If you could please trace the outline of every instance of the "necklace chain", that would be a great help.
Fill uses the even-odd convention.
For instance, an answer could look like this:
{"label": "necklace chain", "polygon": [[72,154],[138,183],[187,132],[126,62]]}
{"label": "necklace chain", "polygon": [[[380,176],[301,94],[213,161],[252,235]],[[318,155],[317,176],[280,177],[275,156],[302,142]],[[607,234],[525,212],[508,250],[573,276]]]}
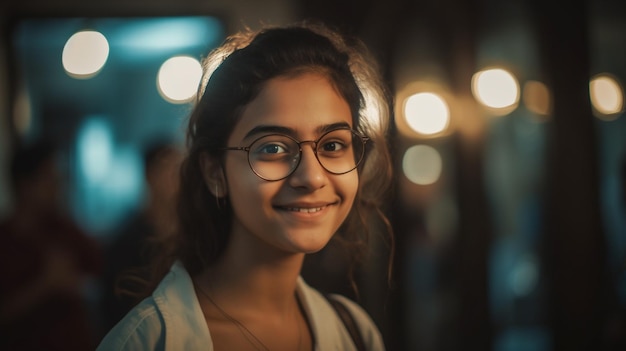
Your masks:
{"label": "necklace chain", "polygon": [[[209,301],[223,316],[237,327],[240,332],[248,342],[258,350],[263,351],[270,351],[270,349],[242,323],[222,309],[210,296],[203,288],[198,285],[198,288],[200,291]],[[301,348],[301,341],[302,336],[300,322],[297,323],[298,329],[298,342],[297,349],[300,350]]]}

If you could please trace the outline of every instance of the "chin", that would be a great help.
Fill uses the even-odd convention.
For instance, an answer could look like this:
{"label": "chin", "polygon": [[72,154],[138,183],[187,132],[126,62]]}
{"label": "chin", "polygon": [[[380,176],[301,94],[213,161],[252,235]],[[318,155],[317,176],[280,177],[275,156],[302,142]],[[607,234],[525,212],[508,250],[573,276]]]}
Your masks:
{"label": "chin", "polygon": [[318,247],[312,248],[310,248],[302,251],[303,253],[308,254],[313,254],[318,252],[322,250],[326,245],[323,245]]}
{"label": "chin", "polygon": [[306,243],[302,242],[292,242],[292,247],[295,252],[307,254],[312,254],[318,252],[324,248],[328,244],[329,240],[321,240],[317,239]]}
{"label": "chin", "polygon": [[325,225],[311,226],[304,228],[291,228],[283,231],[280,236],[282,237],[282,247],[287,251],[295,253],[301,253],[308,254],[315,253],[323,249],[330,241],[333,237],[337,229],[334,225],[330,225]]}

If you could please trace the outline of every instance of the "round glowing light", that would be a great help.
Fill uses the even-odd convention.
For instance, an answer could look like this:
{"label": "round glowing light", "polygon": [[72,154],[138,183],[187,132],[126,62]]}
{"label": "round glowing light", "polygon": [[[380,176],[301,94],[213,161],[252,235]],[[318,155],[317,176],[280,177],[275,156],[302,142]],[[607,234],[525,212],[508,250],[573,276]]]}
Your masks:
{"label": "round glowing light", "polygon": [[184,103],[190,101],[196,94],[199,83],[202,77],[202,68],[200,62],[194,58],[186,56],[177,56],[169,59],[163,63],[158,73],[157,83],[158,89],[163,98],[172,103]]}
{"label": "round glowing light", "polygon": [[490,108],[497,109],[505,109],[514,106],[518,103],[520,94],[519,89],[519,85],[515,77],[510,73],[503,69],[489,69],[475,74],[472,79],[472,90],[474,95],[480,103]]}
{"label": "round glowing light", "polygon": [[438,151],[432,147],[425,145],[416,145],[407,149],[403,157],[402,166],[404,175],[412,182],[419,185],[427,185],[435,183],[440,178],[442,170],[442,160]]}
{"label": "round glowing light", "polygon": [[448,106],[442,97],[433,93],[425,92],[412,95],[406,100],[404,108],[404,116],[410,128],[419,133],[424,134],[435,134],[443,131],[448,127],[450,114]]}
{"label": "round glowing light", "polygon": [[624,100],[623,91],[619,83],[613,78],[608,75],[599,75],[590,80],[590,96],[593,107],[595,108],[597,112],[603,115],[614,115],[622,112]]}
{"label": "round glowing light", "polygon": [[552,111],[552,99],[551,94],[548,88],[544,83],[537,81],[529,81],[524,84],[523,99],[528,110],[539,116],[546,117],[551,115]]}
{"label": "round glowing light", "polygon": [[72,35],[65,44],[62,55],[62,63],[67,74],[74,78],[85,79],[95,76],[102,68],[106,62],[109,54],[109,45],[107,39],[100,33],[96,31],[81,31]]}

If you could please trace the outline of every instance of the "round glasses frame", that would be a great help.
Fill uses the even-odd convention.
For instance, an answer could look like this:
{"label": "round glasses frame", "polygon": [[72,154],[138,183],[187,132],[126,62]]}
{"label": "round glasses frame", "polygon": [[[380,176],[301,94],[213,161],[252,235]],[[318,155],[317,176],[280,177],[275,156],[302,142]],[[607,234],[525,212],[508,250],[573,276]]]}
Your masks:
{"label": "round glasses frame", "polygon": [[[302,144],[312,144],[312,148],[316,159],[324,170],[334,175],[340,175],[348,173],[356,169],[364,158],[365,152],[365,147],[370,138],[366,136],[361,135],[356,131],[350,128],[338,128],[327,131],[316,140],[306,140],[300,141],[286,134],[277,133],[264,135],[252,141],[249,146],[241,147],[227,147],[220,149],[226,151],[245,151],[247,154],[248,165],[255,175],[266,181],[279,181],[285,179],[295,172],[299,165],[302,159]],[[297,162],[286,175],[276,179],[266,177],[260,174],[254,167],[250,157],[250,153],[252,146],[260,140],[270,136],[279,136],[287,138],[293,141],[298,147],[298,153]],[[354,141],[356,140],[361,142],[360,155],[354,154],[355,160],[354,166],[348,170],[340,172],[335,172],[328,169],[320,160],[318,154],[318,144],[329,134],[340,130],[346,130],[351,133]],[[357,150],[353,146],[352,150]]]}

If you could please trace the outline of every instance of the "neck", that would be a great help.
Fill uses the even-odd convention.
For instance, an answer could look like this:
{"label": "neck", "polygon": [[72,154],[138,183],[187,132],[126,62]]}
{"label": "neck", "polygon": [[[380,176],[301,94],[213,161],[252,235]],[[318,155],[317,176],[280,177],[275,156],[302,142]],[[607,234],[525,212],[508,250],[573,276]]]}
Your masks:
{"label": "neck", "polygon": [[295,292],[298,279],[304,258],[303,253],[291,254],[277,251],[267,252],[251,245],[240,246],[235,243],[231,243],[221,259],[194,279],[197,285],[212,295],[219,301],[234,305],[246,305],[252,309],[269,313],[289,314],[296,305]]}
{"label": "neck", "polygon": [[[300,307],[296,293],[296,286],[304,258],[304,253],[289,253],[272,246],[253,236],[239,235],[232,235],[228,247],[219,261],[194,277],[195,289],[209,328],[215,333],[216,343],[222,343],[223,349],[241,349],[235,346],[242,338],[258,350],[277,350],[288,349],[301,349],[301,345],[305,345],[305,349],[309,349],[312,344],[312,336],[307,328],[306,318]],[[286,334],[276,340],[281,333]]]}

